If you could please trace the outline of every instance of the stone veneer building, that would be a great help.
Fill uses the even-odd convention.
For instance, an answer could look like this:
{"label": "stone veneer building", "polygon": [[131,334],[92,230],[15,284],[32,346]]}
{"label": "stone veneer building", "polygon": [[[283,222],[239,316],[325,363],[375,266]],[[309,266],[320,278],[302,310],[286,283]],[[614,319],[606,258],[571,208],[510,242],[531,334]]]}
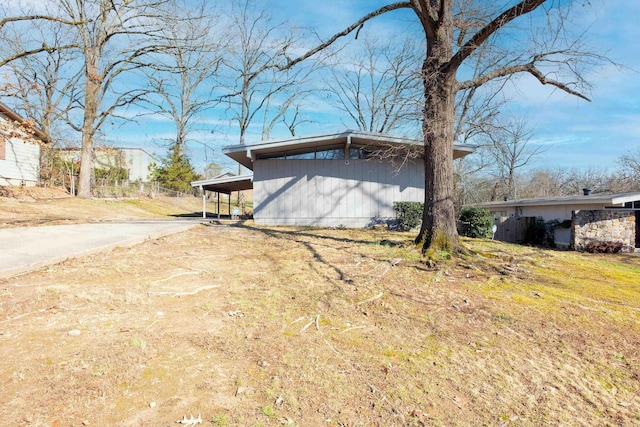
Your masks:
{"label": "stone veneer building", "polygon": [[572,248],[576,250],[583,250],[590,242],[620,242],[623,246],[623,251],[631,252],[640,250],[640,192],[614,193],[597,193],[593,194],[585,188],[584,195],[487,202],[477,205],[490,210],[498,226],[510,218],[522,218],[531,217],[542,218],[545,222],[556,221],[560,224],[571,222],[571,227],[558,226],[555,230],[555,240],[556,246]]}

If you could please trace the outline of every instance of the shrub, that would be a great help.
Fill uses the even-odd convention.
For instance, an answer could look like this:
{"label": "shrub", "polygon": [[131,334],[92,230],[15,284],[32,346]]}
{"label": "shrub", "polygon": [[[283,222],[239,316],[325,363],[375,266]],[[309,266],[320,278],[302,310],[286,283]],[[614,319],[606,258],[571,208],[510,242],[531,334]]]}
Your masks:
{"label": "shrub", "polygon": [[403,231],[407,231],[417,227],[421,224],[422,216],[424,207],[423,203],[417,202],[394,202],[394,211],[396,212],[397,224],[399,230]]}
{"label": "shrub", "polygon": [[491,238],[493,235],[493,217],[488,209],[475,207],[470,207],[462,209],[459,219],[458,228],[458,233],[463,236],[475,238]]}
{"label": "shrub", "polygon": [[612,254],[620,252],[624,246],[621,242],[607,241],[597,242],[599,241],[593,241],[588,243],[585,247],[585,251],[590,253],[601,254],[607,253],[608,254]]}

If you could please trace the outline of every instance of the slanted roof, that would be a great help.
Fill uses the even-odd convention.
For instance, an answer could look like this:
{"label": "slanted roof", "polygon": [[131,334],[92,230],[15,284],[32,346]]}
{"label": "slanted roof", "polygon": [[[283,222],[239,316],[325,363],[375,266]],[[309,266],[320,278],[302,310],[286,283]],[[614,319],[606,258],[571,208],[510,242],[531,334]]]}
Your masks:
{"label": "slanted roof", "polygon": [[640,201],[640,191],[636,192],[610,193],[595,193],[587,195],[581,195],[558,197],[538,198],[478,203],[477,205],[488,209],[502,207],[533,206],[581,205],[592,204],[615,207],[624,207],[625,203],[637,201]]}
{"label": "slanted roof", "polygon": [[192,187],[202,188],[204,190],[227,194],[232,192],[249,190],[253,188],[253,177],[252,173],[247,175],[238,175],[218,177],[210,179],[191,182]]}
{"label": "slanted roof", "polygon": [[[0,114],[2,114],[11,120],[17,122],[24,123],[28,121],[12,109],[0,101]],[[33,127],[33,133],[37,138],[46,143],[50,141],[48,139],[45,133],[36,127]]]}
{"label": "slanted roof", "polygon": [[[275,156],[293,152],[302,152],[323,147],[332,147],[340,145],[347,145],[356,148],[383,149],[390,146],[405,147],[422,146],[423,142],[418,140],[374,133],[348,130],[344,132],[317,136],[260,142],[255,144],[237,145],[222,148],[223,153],[249,169],[253,171],[253,160],[262,156]],[[470,145],[454,145],[454,158],[462,157],[473,152],[475,148]]]}

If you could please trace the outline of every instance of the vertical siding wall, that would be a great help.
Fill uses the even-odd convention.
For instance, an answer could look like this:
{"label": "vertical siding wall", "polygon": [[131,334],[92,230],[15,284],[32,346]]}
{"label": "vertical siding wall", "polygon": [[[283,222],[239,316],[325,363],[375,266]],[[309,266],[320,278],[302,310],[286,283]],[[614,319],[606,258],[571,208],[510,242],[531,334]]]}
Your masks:
{"label": "vertical siding wall", "polygon": [[11,138],[6,141],[5,154],[5,159],[0,161],[0,185],[33,185],[37,184],[39,177],[40,147],[35,144],[26,143],[16,138]]}
{"label": "vertical siding wall", "polygon": [[404,165],[399,172],[389,163],[371,160],[269,160],[255,160],[254,167],[254,218],[257,224],[274,225],[306,225],[329,226],[362,227],[394,219],[393,201],[424,201],[424,173],[422,163]]}

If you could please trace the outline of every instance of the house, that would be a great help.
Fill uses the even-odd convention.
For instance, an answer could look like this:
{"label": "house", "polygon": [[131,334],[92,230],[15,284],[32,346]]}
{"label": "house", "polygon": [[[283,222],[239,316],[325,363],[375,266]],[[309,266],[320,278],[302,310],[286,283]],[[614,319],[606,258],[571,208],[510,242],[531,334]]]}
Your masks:
{"label": "house", "polygon": [[[39,183],[40,175],[40,144],[48,143],[46,135],[38,129],[31,126],[28,121],[6,105],[0,102],[0,185],[4,186],[11,185],[33,186]],[[30,130],[26,131],[21,126],[25,126]]]}
{"label": "house", "polygon": [[588,189],[584,189],[582,195],[487,202],[478,204],[491,212],[498,227],[504,224],[508,226],[519,219],[530,218],[540,218],[547,223],[551,221],[557,224],[554,233],[554,241],[557,246],[583,249],[586,244],[593,241],[617,241],[622,242],[625,248],[630,251],[640,247],[640,192],[610,193],[591,193]]}
{"label": "house", "polygon": [[[150,178],[149,176],[150,172],[149,168],[152,163],[158,163],[158,161],[154,156],[139,148],[111,147],[96,147],[94,150],[94,166],[96,170],[107,170],[111,168],[120,168],[125,170],[128,181],[149,182]],[[63,159],[70,161],[80,160],[80,148],[64,148],[59,151]]]}
{"label": "house", "polygon": [[[252,175],[238,176],[193,182],[192,186],[206,190],[226,193],[253,188],[254,219],[257,224],[272,225],[284,225],[364,227],[395,220],[393,203],[397,201],[424,201],[424,167],[422,159],[422,142],[406,138],[356,131],[346,131],[340,133],[225,147],[223,153],[252,171]],[[465,145],[454,146],[454,157],[459,158],[473,152],[473,147]]]}

